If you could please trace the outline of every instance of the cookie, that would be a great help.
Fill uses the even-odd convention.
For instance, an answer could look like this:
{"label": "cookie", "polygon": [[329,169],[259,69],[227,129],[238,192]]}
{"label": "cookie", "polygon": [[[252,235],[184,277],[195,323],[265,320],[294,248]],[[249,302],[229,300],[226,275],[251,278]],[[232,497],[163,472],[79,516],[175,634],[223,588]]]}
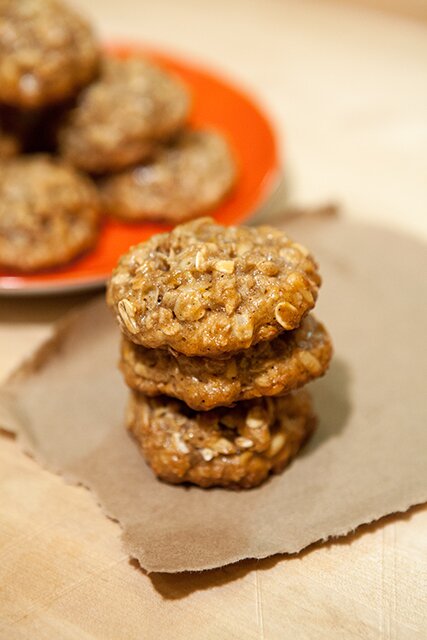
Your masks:
{"label": "cookie", "polygon": [[12,105],[28,108],[40,107],[67,99],[73,95],[93,78],[97,71],[99,59],[99,48],[89,24],[66,5],[58,0],[0,0],[0,101]]}
{"label": "cookie", "polygon": [[299,326],[304,315],[314,306],[320,282],[316,264],[305,248],[289,239],[283,232],[271,227],[224,227],[206,217],[179,226],[169,233],[156,235],[147,241],[132,248],[120,260],[110,280],[107,292],[107,301],[114,311],[124,334],[133,342],[149,348],[169,348],[185,355],[214,357],[248,348],[262,341],[271,340],[284,330],[291,330]]}
{"label": "cookie", "polygon": [[49,268],[66,263],[95,244],[98,235],[99,217],[99,204],[96,189],[89,179],[79,174],[73,169],[46,156],[23,156],[0,164],[0,266],[23,271],[32,271]]}
{"label": "cookie", "polygon": [[158,141],[166,139],[175,133],[184,123],[189,113],[189,97],[185,88],[178,80],[149,62],[140,58],[130,58],[125,60],[111,59],[104,61],[100,78],[81,93],[76,106],[65,120],[58,132],[58,142],[62,155],[74,165],[91,173],[100,173],[119,170],[127,166],[140,162],[152,154]]}
{"label": "cookie", "polygon": [[209,410],[219,406],[228,406],[240,401],[258,397],[282,395],[300,387],[325,373],[332,355],[331,341],[323,325],[310,314],[303,319],[299,329],[282,333],[271,342],[262,342],[233,356],[222,359],[199,357],[189,357],[159,349],[148,349],[123,338],[122,342],[120,366],[129,387],[150,396],[165,394],[182,400],[195,411]]}
{"label": "cookie", "polygon": [[144,164],[107,178],[100,184],[100,188],[105,211],[110,215],[126,221],[136,221],[147,220],[171,222],[175,224],[195,217],[216,207],[230,191],[236,181],[236,165],[227,143],[222,136],[212,131],[186,131],[182,132],[171,144],[159,148],[152,159]]}
{"label": "cookie", "polygon": [[219,486],[230,488],[250,488],[258,485],[265,480],[270,473],[279,473],[293,458],[314,429],[315,421],[309,394],[302,390],[283,397],[259,399],[238,403],[234,408],[218,409],[207,412],[194,412],[183,403],[166,397],[148,398],[136,392],[132,394],[128,409],[128,427],[135,437],[147,462],[159,478],[173,484],[188,482],[204,487]]}

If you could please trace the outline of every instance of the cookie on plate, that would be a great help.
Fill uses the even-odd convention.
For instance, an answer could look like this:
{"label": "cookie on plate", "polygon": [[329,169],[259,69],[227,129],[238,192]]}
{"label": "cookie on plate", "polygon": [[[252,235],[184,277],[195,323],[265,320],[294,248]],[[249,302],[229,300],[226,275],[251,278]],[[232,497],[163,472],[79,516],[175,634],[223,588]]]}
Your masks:
{"label": "cookie on plate", "polygon": [[26,108],[40,107],[62,101],[72,96],[82,87],[92,80],[97,71],[99,60],[99,47],[91,28],[86,21],[60,0],[0,0],[0,101],[8,104]]}
{"label": "cookie on plate", "polygon": [[144,164],[127,170],[119,174],[110,176],[101,182],[100,187],[104,208],[109,215],[128,221],[150,220],[177,223],[193,218],[214,208],[223,200],[232,188],[236,179],[236,165],[230,149],[224,138],[214,131],[199,131],[185,130],[169,144],[158,148],[153,158]]}
{"label": "cookie on plate", "polygon": [[179,354],[174,355],[163,349],[148,349],[122,338],[121,367],[127,386],[151,397],[164,394],[183,400],[191,409],[199,411],[209,410],[219,406],[228,406],[240,401],[258,397],[282,395],[302,386],[325,373],[332,355],[332,345],[328,334],[322,324],[311,313],[303,319],[299,328],[282,333],[271,342],[262,342],[227,358],[217,359],[202,357],[190,357]]}
{"label": "cookie on plate", "polygon": [[125,167],[142,161],[152,154],[158,141],[166,139],[176,133],[187,119],[190,103],[188,92],[179,80],[146,60],[139,58],[129,58],[124,60],[114,59],[104,60],[101,74],[98,80],[82,92],[75,107],[64,121],[58,132],[58,141],[62,155],[75,166],[92,173],[101,173],[119,170]]}
{"label": "cookie on plate", "polygon": [[305,248],[289,239],[282,231],[268,226],[254,227],[225,227],[208,218],[202,218],[179,226],[169,233],[159,234],[132,248],[120,260],[110,280],[107,292],[107,301],[114,311],[124,334],[131,341],[149,348],[169,348],[185,355],[217,357],[251,347],[259,342],[272,339],[284,330],[291,330],[299,326],[303,318],[314,306],[320,284],[316,263]]}
{"label": "cookie on plate", "polygon": [[218,409],[207,412],[194,412],[183,403],[166,397],[148,398],[136,392],[131,395],[127,421],[128,427],[135,437],[147,462],[159,478],[172,484],[188,482],[204,487],[219,486],[230,488],[250,488],[259,485],[271,473],[279,473],[297,453],[312,432],[316,423],[309,394],[303,390],[278,398],[264,398],[238,403],[235,407]]}
{"label": "cookie on plate", "polygon": [[98,237],[100,208],[96,189],[89,179],[62,163],[42,155],[18,157],[0,164],[0,266],[26,272],[54,267],[68,262],[94,245]]}

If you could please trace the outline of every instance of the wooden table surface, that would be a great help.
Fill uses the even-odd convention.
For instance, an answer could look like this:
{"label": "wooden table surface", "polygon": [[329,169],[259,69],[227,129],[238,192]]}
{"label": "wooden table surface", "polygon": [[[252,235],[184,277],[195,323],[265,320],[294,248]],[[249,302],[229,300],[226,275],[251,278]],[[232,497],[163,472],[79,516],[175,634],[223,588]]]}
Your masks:
{"label": "wooden table surface", "polygon": [[[147,575],[121,551],[119,526],[102,515],[89,491],[64,484],[62,479],[46,471],[20,452],[13,439],[5,434],[0,437],[0,639],[73,639],[242,638],[295,639],[423,639],[427,637],[427,509],[419,506],[402,516],[391,516],[333,544],[317,545],[296,557],[279,557],[258,562],[252,561],[202,574],[169,576]],[[268,109],[276,123],[286,165],[290,200],[306,203],[335,199],[345,204],[346,214],[393,226],[427,238],[427,25],[399,16],[339,3],[275,0],[158,1],[149,4],[138,0],[80,0],[79,4],[96,19],[102,36],[142,40],[218,68],[252,90]],[[0,299],[0,377],[4,377],[50,332],[53,321],[72,306],[87,299],[88,295],[53,299]]]}

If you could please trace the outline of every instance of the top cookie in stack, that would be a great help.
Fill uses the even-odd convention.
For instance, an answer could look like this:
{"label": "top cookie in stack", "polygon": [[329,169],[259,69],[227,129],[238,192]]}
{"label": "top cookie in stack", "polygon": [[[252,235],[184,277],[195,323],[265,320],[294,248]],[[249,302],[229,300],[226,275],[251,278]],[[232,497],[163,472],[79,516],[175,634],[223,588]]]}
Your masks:
{"label": "top cookie in stack", "polygon": [[313,427],[314,418],[307,393],[293,391],[325,372],[331,356],[331,344],[325,329],[309,312],[314,306],[321,281],[316,264],[306,249],[273,227],[223,227],[207,217],[176,227],[172,232],[158,235],[130,250],[120,261],[109,283],[107,301],[114,310],[123,333],[121,366],[128,384],[134,390],[129,411],[129,425],[139,441],[145,456],[158,476],[170,482],[190,481],[203,486],[217,485],[250,487],[260,483],[272,471],[280,471],[299,448]]}
{"label": "top cookie in stack", "polygon": [[168,348],[187,356],[219,357],[251,347],[262,341],[271,340],[285,330],[291,330],[299,326],[303,317],[314,306],[321,280],[315,263],[305,248],[293,242],[282,232],[271,227],[223,227],[207,217],[181,225],[169,233],[155,235],[146,242],[134,247],[122,257],[110,281],[108,299],[115,309],[124,334],[133,342],[149,348]]}

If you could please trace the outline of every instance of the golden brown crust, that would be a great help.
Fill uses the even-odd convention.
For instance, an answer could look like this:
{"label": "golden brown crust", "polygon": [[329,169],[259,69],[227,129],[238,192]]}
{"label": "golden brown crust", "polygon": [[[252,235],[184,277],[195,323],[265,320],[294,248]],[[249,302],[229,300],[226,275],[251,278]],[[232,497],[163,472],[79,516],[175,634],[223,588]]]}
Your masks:
{"label": "golden brown crust", "polygon": [[152,159],[144,164],[127,170],[117,175],[110,176],[101,182],[100,188],[105,210],[110,215],[127,221],[156,220],[177,223],[193,218],[212,209],[220,203],[233,187],[236,177],[236,167],[233,157],[225,139],[214,131],[197,131],[185,130],[168,145],[159,147]]}
{"label": "golden brown crust", "polygon": [[131,58],[124,60],[112,59],[104,60],[100,78],[81,93],[75,108],[71,111],[59,130],[58,139],[62,155],[70,162],[81,169],[94,173],[101,173],[118,170],[144,160],[153,153],[156,143],[173,135],[186,121],[189,110],[189,96],[183,85],[174,77],[144,59],[138,58]]}
{"label": "golden brown crust", "polygon": [[219,486],[230,488],[249,488],[257,486],[267,478],[270,473],[279,473],[296,454],[314,429],[315,421],[309,394],[305,391],[299,391],[280,398],[258,399],[239,403],[236,407],[198,413],[191,410],[183,403],[165,397],[147,398],[135,392],[131,396],[128,411],[128,427],[135,437],[147,462],[159,478],[173,484],[188,482],[204,487]]}
{"label": "golden brown crust", "polygon": [[240,401],[257,397],[283,395],[306,384],[325,373],[332,355],[332,346],[329,336],[322,324],[310,314],[303,319],[299,329],[281,334],[271,342],[263,342],[227,358],[217,359],[198,357],[189,357],[179,354],[172,354],[166,350],[148,349],[122,338],[121,367],[127,386],[148,396],[167,395],[180,399],[194,410],[205,411],[220,406],[228,406]]}
{"label": "golden brown crust", "polygon": [[214,357],[248,348],[259,342],[272,339],[284,330],[291,330],[297,327],[306,313],[314,306],[320,282],[316,264],[305,248],[291,241],[283,232],[271,227],[223,227],[208,217],[178,226],[171,232],[154,236],[146,242],[134,247],[120,259],[108,286],[107,301],[114,311],[124,334],[133,342],[149,348],[170,348],[185,355]]}
{"label": "golden brown crust", "polygon": [[40,107],[61,101],[72,96],[92,79],[97,71],[99,59],[99,48],[89,24],[66,5],[58,0],[0,0],[0,100],[5,103],[28,108]]}
{"label": "golden brown crust", "polygon": [[98,235],[99,219],[99,204],[96,190],[89,179],[79,174],[73,169],[46,156],[23,156],[0,164],[0,264],[4,267],[25,271],[32,271],[49,268],[66,263],[95,244]]}

